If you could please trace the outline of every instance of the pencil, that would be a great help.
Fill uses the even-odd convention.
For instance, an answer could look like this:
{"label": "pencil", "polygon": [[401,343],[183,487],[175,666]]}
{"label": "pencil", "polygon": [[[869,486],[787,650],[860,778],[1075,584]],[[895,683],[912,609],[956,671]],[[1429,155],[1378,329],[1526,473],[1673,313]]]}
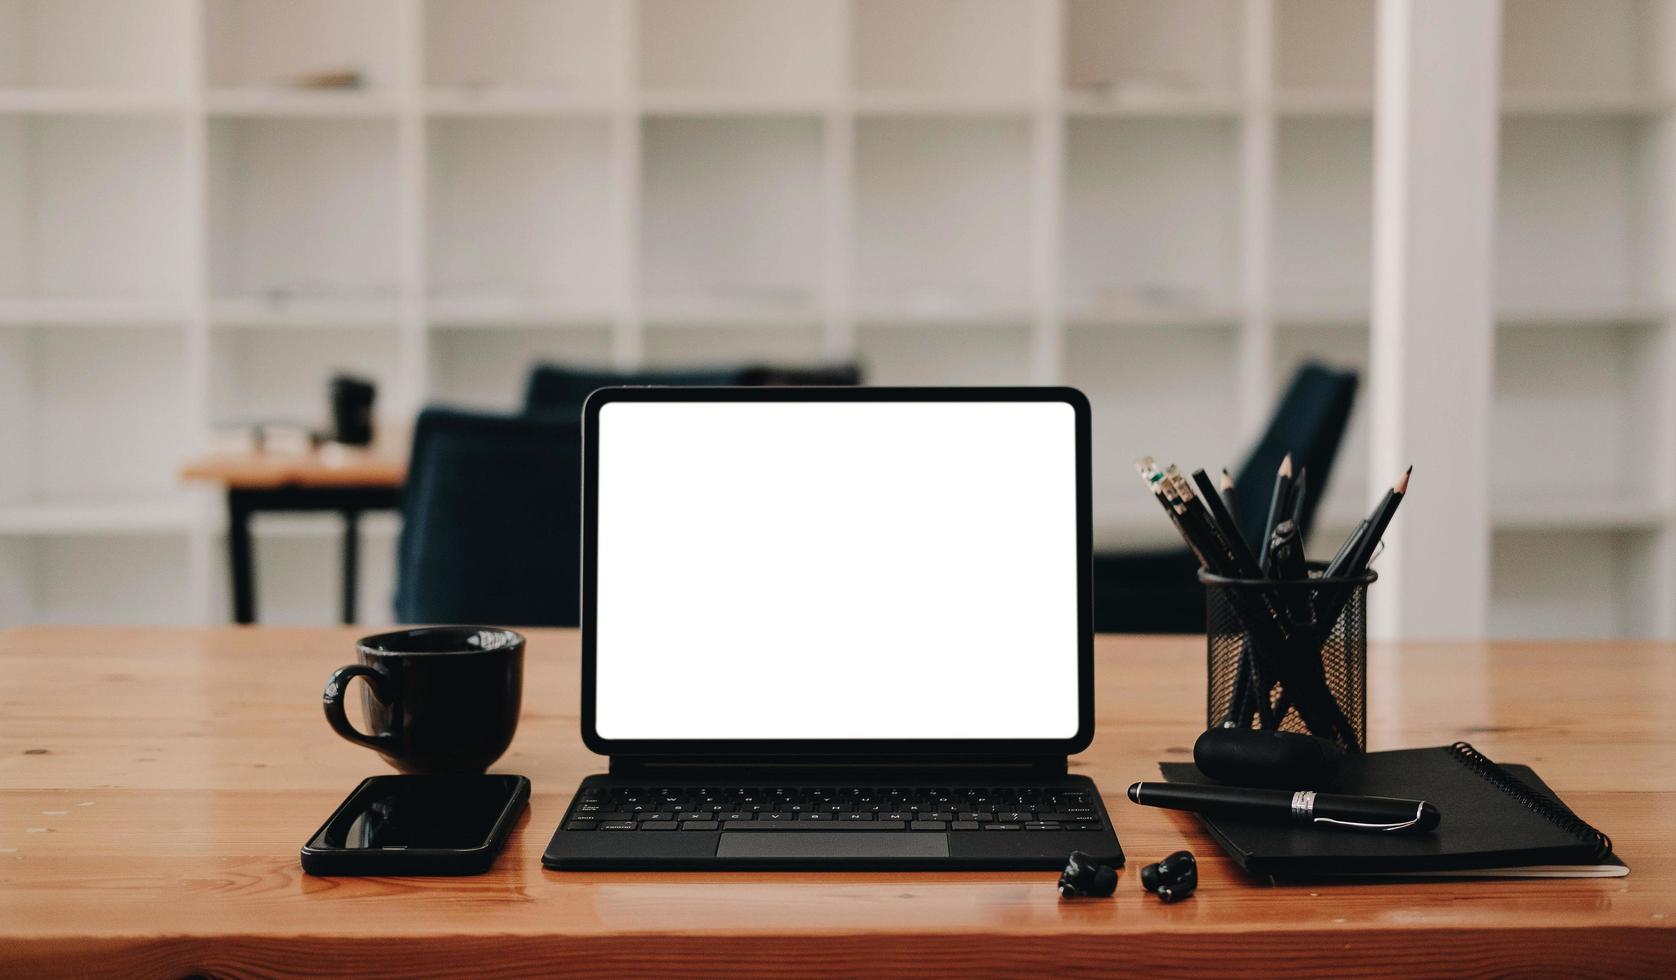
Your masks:
{"label": "pencil", "polygon": [[[1274,485],[1270,508],[1261,539],[1265,543],[1270,540],[1285,512],[1286,506],[1290,498],[1293,470],[1292,454],[1287,453],[1280,464]],[[1266,546],[1259,557],[1260,571],[1268,575],[1269,563]]]}
{"label": "pencil", "polygon": [[1291,502],[1288,511],[1288,517],[1298,528],[1301,536],[1303,528],[1303,522],[1302,517],[1308,492],[1307,481],[1307,467],[1300,467],[1291,492]]}
{"label": "pencil", "polygon": [[1358,574],[1365,570],[1397,509],[1401,504],[1406,494],[1413,467],[1409,466],[1395,481],[1369,519],[1369,529],[1358,545],[1349,564],[1350,574]]}

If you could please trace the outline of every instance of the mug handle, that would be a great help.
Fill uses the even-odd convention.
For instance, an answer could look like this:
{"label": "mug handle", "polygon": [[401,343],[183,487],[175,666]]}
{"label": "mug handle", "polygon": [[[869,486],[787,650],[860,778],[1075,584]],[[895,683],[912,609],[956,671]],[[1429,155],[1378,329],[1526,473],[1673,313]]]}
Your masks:
{"label": "mug handle", "polygon": [[356,729],[347,718],[343,701],[344,693],[350,681],[357,676],[364,677],[374,696],[380,703],[389,704],[391,678],[382,670],[364,664],[355,664],[339,668],[330,676],[323,691],[322,702],[326,717],[333,730],[347,740],[370,747],[381,752],[393,753],[398,749],[395,733],[366,734]]}

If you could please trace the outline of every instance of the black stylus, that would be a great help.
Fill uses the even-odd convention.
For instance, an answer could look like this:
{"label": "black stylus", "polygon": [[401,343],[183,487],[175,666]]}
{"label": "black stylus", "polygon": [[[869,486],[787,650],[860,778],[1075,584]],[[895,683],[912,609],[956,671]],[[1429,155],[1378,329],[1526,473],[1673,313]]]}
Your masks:
{"label": "black stylus", "polygon": [[1431,832],[1442,820],[1438,808],[1429,802],[1381,797],[1175,783],[1137,782],[1128,787],[1128,796],[1135,804],[1232,816],[1272,819],[1322,826],[1385,832]]}

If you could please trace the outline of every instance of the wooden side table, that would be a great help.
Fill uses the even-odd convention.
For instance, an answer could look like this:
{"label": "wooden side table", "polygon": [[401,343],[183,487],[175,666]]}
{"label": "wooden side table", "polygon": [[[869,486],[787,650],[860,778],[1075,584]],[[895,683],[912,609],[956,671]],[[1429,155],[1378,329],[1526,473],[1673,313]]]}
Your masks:
{"label": "wooden side table", "polygon": [[368,510],[397,510],[406,469],[406,459],[376,450],[329,445],[309,452],[214,453],[189,460],[180,469],[181,480],[217,482],[225,489],[228,517],[228,549],[234,622],[244,625],[257,622],[251,520],[256,512],[338,512],[345,522],[342,546],[341,622],[354,623],[357,593],[360,514]]}

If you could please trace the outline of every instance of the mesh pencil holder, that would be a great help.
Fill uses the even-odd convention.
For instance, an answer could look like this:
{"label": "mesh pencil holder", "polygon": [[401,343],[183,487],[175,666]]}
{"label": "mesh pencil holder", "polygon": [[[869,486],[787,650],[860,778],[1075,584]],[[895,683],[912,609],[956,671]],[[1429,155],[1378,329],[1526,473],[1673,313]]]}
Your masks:
{"label": "mesh pencil holder", "polygon": [[1233,726],[1304,733],[1327,738],[1354,752],[1366,750],[1367,587],[1377,579],[1377,572],[1332,579],[1319,577],[1325,566],[1311,562],[1311,578],[1288,581],[1226,578],[1203,570],[1198,575],[1206,590],[1208,664],[1207,679],[1207,727]]}

